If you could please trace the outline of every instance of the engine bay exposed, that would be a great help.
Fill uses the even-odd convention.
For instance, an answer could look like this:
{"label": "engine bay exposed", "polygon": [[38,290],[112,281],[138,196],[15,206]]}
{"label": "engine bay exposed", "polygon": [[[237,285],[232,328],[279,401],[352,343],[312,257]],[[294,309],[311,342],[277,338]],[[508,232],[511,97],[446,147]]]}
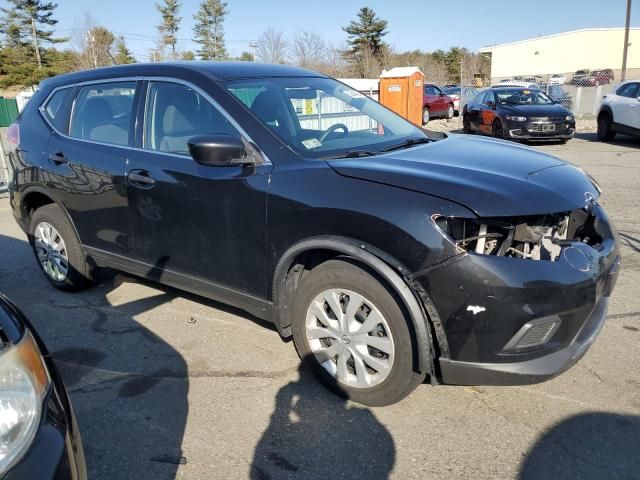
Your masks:
{"label": "engine bay exposed", "polygon": [[469,219],[434,216],[433,220],[439,228],[461,251],[487,255],[492,255],[537,260],[555,261],[559,258],[563,244],[570,242],[583,242],[597,249],[603,239],[598,232],[598,219],[585,209],[578,209],[570,212],[523,217]]}

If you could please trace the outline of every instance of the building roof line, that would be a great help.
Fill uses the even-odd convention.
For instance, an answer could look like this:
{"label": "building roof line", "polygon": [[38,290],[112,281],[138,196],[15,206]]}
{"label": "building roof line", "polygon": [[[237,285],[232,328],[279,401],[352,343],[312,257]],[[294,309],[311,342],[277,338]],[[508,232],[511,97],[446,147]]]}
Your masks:
{"label": "building roof line", "polygon": [[[602,27],[600,28],[586,28],[574,30],[552,34],[520,40],[499,44],[486,46],[479,49],[480,52],[485,53],[495,49],[516,44],[534,41],[535,40],[540,40],[554,37],[589,31],[625,31],[624,27]],[[630,30],[636,31],[636,30],[640,31],[640,27],[631,27]]]}

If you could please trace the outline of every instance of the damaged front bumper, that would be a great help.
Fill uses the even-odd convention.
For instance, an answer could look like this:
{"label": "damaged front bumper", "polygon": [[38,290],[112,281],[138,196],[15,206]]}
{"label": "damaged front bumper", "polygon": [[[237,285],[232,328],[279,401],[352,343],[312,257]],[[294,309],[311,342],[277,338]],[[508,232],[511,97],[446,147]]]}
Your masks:
{"label": "damaged front bumper", "polygon": [[444,384],[516,385],[541,382],[563,372],[579,360],[593,342],[604,324],[608,300],[617,280],[620,262],[617,235],[600,207],[592,207],[593,214],[609,233],[596,247],[580,241],[564,241],[559,257],[554,261],[481,254],[470,251],[457,256],[442,264],[412,275],[412,279],[431,299],[432,317],[437,316],[436,332],[440,349],[436,370]]}

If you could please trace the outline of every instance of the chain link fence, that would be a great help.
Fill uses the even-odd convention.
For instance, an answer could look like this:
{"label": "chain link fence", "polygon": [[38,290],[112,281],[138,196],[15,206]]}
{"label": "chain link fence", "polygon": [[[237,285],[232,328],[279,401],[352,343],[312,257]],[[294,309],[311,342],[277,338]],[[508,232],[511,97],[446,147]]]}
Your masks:
{"label": "chain link fence", "polygon": [[544,73],[533,75],[516,75],[511,77],[495,78],[488,78],[462,66],[459,88],[462,93],[460,100],[460,111],[483,90],[488,88],[502,85],[507,86],[525,86],[529,88],[538,88],[547,94],[550,98],[566,107],[579,120],[594,120],[598,113],[601,101],[604,96],[614,91],[619,83],[619,71],[610,69],[596,70],[579,70],[574,72],[554,73]]}

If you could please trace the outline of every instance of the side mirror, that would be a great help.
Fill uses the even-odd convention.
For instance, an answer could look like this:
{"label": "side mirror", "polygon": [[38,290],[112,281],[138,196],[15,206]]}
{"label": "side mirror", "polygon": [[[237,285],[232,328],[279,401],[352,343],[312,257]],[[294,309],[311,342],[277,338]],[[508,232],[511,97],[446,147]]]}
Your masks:
{"label": "side mirror", "polygon": [[210,135],[200,135],[192,137],[188,140],[188,148],[191,156],[198,164],[209,166],[222,166],[243,165],[253,163],[252,161],[247,161],[247,154],[245,146],[240,137],[224,134],[212,134]]}
{"label": "side mirror", "polygon": [[490,101],[486,101],[488,102],[485,102],[486,106],[490,107],[491,108],[495,108],[495,106],[494,102]]}

